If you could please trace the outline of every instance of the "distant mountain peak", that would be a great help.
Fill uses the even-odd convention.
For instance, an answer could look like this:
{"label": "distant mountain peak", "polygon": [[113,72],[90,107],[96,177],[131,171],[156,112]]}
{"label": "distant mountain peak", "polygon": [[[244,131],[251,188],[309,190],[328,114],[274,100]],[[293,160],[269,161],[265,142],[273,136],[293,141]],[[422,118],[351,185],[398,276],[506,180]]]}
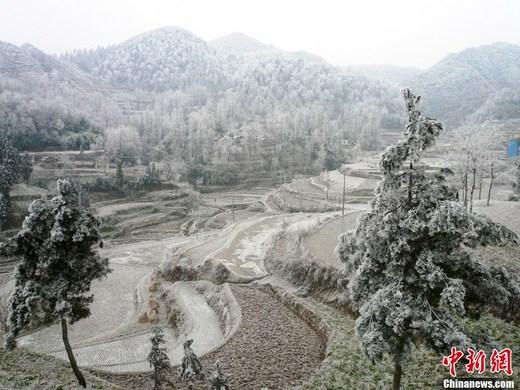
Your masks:
{"label": "distant mountain peak", "polygon": [[[485,111],[489,119],[499,116],[504,117],[516,117],[520,115],[517,104],[513,97],[507,102],[503,99],[511,94],[507,91],[517,91],[520,87],[520,46],[503,42],[495,43],[468,48],[459,52],[450,54],[426,71],[420,74],[412,83],[420,94],[431,97],[428,100],[432,115],[442,118],[449,124],[458,125],[465,120]],[[510,106],[505,114],[503,110],[506,105]]]}
{"label": "distant mountain peak", "polygon": [[33,45],[29,43],[24,43],[24,44],[20,46],[20,49],[31,51],[40,52],[40,53],[44,53],[44,52]]}
{"label": "distant mountain peak", "polygon": [[194,85],[208,84],[216,85],[223,77],[219,64],[216,59],[215,52],[204,40],[187,30],[176,27],[164,27],[137,35],[122,43],[84,53],[76,53],[68,57],[68,60],[90,74],[105,81],[127,88],[137,88],[152,91],[160,91],[183,88]]}
{"label": "distant mountain peak", "polygon": [[212,47],[219,51],[237,53],[242,54],[254,52],[279,52],[280,50],[271,45],[265,44],[240,32],[236,32],[229,34],[211,41],[209,43]]}
{"label": "distant mountain peak", "polygon": [[152,39],[154,38],[171,36],[180,37],[184,39],[191,39],[203,42],[201,38],[189,31],[185,29],[173,26],[167,26],[149,31],[133,36],[124,43],[131,43],[143,40],[144,39]]}

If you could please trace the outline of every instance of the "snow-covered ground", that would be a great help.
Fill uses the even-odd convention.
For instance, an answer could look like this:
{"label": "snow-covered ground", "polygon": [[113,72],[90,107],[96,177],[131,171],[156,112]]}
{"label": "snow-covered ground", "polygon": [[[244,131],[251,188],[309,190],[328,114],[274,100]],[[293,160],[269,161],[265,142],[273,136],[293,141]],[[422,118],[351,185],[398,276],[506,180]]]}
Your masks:
{"label": "snow-covered ground", "polygon": [[310,255],[316,260],[326,265],[337,267],[341,267],[341,263],[334,252],[337,245],[339,235],[345,232],[356,228],[357,219],[364,213],[364,210],[349,210],[344,217],[340,216],[324,224],[305,238],[302,245],[308,250]]}

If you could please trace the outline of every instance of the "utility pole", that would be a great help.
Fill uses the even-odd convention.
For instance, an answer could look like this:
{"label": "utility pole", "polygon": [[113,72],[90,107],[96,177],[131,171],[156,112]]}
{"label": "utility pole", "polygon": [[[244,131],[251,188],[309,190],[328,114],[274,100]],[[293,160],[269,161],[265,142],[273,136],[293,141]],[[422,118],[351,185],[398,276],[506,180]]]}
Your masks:
{"label": "utility pole", "polygon": [[235,220],[235,196],[233,191],[232,198],[232,213],[233,223]]}
{"label": "utility pole", "polygon": [[345,193],[346,179],[346,175],[344,170],[343,172],[343,185],[342,202],[342,216],[344,216],[345,210]]}
{"label": "utility pole", "polygon": [[286,183],[286,174],[284,170],[283,179],[283,185],[281,187],[283,194],[283,211],[285,211],[286,203],[286,190],[287,192]]}
{"label": "utility pole", "polygon": [[491,170],[490,174],[491,174],[490,178],[490,182],[489,187],[487,201],[486,205],[489,206],[490,204],[491,193],[493,185],[494,177],[494,163],[491,163]]}
{"label": "utility pole", "polygon": [[302,204],[302,193],[303,179],[303,175],[300,175],[300,180],[299,197],[300,211],[303,211]]}

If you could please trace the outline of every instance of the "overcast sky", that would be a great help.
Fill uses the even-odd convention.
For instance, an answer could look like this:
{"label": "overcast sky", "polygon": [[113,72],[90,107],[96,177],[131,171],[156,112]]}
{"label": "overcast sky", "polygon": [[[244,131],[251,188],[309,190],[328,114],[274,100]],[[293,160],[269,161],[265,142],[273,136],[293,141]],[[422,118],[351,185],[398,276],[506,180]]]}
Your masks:
{"label": "overcast sky", "polygon": [[166,26],[183,27],[207,41],[232,32],[242,32],[261,41],[286,50],[304,50],[321,56],[336,65],[360,64],[394,64],[428,68],[447,54],[469,47],[501,41],[520,44],[520,0],[316,0],[118,0],[0,0],[0,40],[17,44],[30,43],[49,53],[57,53],[76,48],[91,48],[121,42],[136,34]]}

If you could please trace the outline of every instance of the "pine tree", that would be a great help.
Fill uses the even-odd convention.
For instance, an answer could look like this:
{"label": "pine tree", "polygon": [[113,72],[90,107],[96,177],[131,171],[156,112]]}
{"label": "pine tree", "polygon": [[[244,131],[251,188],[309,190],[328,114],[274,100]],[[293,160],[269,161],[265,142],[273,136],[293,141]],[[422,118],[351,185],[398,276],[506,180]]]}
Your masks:
{"label": "pine tree", "polygon": [[193,343],[193,339],[188,339],[183,343],[184,354],[179,374],[179,378],[187,383],[189,388],[191,388],[193,381],[196,377],[204,378],[203,368],[198,358],[191,347]]}
{"label": "pine tree", "polygon": [[371,211],[360,218],[356,231],[342,235],[337,250],[339,257],[345,264],[345,273],[342,285],[347,288],[352,307],[360,314],[355,327],[363,350],[371,360],[379,360],[387,354],[395,361],[393,389],[400,389],[403,362],[410,354],[412,344],[422,343],[437,350],[445,351],[452,346],[463,348],[472,345],[471,335],[466,332],[458,319],[472,302],[478,302],[477,308],[489,303],[511,310],[517,310],[520,290],[503,269],[492,269],[486,263],[471,259],[464,246],[518,244],[518,238],[514,233],[483,216],[468,213],[456,200],[456,190],[447,185],[444,171],[434,175],[427,174],[420,164],[421,153],[433,145],[443,128],[438,121],[425,117],[415,108],[420,99],[407,89],[403,91],[408,119],[402,140],[385,151],[380,160],[382,180],[376,189]]}
{"label": "pine tree", "polygon": [[152,335],[150,339],[152,347],[147,359],[150,364],[150,366],[153,370],[154,390],[160,389],[161,379],[161,374],[163,370],[170,368],[170,361],[167,354],[164,345],[165,343],[163,331],[159,326],[153,326],[152,329]]}
{"label": "pine tree", "polygon": [[229,390],[230,388],[228,384],[228,377],[224,373],[222,368],[222,364],[220,360],[217,360],[214,365],[214,371],[211,375],[209,379],[209,383],[211,390]]}
{"label": "pine tree", "polygon": [[100,220],[94,216],[90,210],[84,208],[79,204],[78,195],[72,184],[66,180],[57,180],[57,195],[50,201],[43,198],[32,202],[29,208],[30,215],[26,218],[21,229],[16,236],[0,246],[0,254],[6,256],[15,256],[21,258],[15,273],[15,288],[9,300],[9,332],[6,336],[5,345],[10,349],[16,346],[15,338],[21,330],[46,323],[61,322],[63,341],[70,363],[80,385],[86,386],[85,380],[76,363],[68,338],[67,321],[71,324],[90,315],[89,305],[93,300],[93,295],[89,294],[91,282],[107,275],[110,271],[107,259],[100,257],[92,247],[102,243],[99,231]]}

